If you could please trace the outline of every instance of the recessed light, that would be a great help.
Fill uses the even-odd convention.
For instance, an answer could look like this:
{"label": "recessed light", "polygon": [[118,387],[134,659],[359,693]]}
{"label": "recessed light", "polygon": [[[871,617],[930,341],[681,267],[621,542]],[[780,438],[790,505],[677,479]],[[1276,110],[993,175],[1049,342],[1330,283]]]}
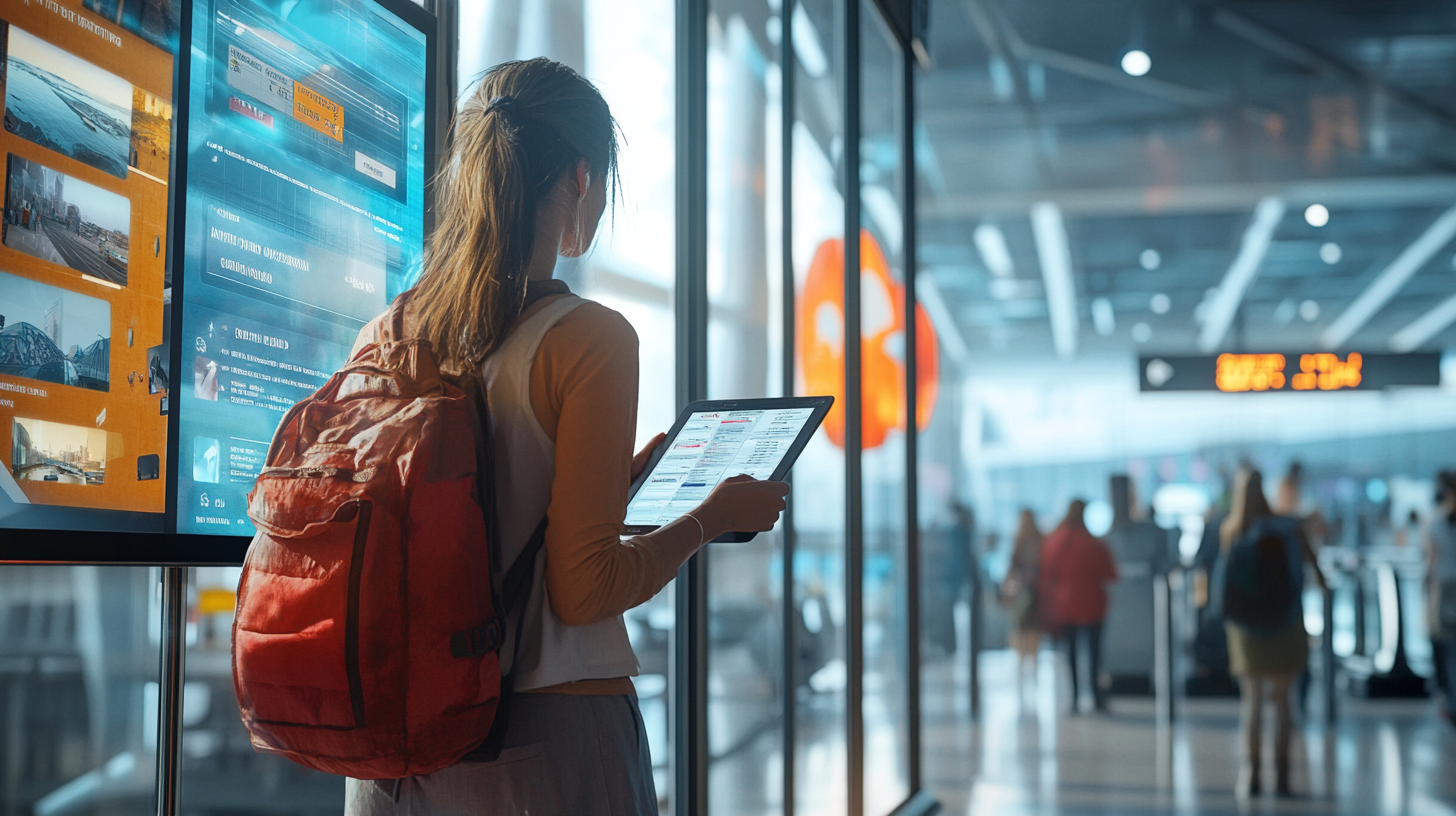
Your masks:
{"label": "recessed light", "polygon": [[1159,252],[1153,248],[1143,249],[1139,257],[1139,263],[1145,270],[1150,271],[1156,270],[1161,265],[1161,257]]}
{"label": "recessed light", "polygon": [[1320,313],[1320,306],[1315,300],[1304,300],[1299,307],[1299,314],[1301,318],[1307,322],[1312,322],[1318,318]]}
{"label": "recessed light", "polygon": [[1132,339],[1139,344],[1147,343],[1151,338],[1152,332],[1151,328],[1147,323],[1139,322],[1132,327],[1131,332]]}
{"label": "recessed light", "polygon": [[1161,293],[1156,293],[1151,297],[1149,308],[1154,314],[1161,315],[1167,314],[1170,310],[1171,306],[1171,299],[1167,294]]}
{"label": "recessed light", "polygon": [[1319,254],[1321,259],[1328,265],[1333,265],[1339,263],[1342,257],[1342,249],[1337,243],[1331,242],[1326,242],[1320,247]]}
{"label": "recessed light", "polygon": [[1122,57],[1121,66],[1124,72],[1132,76],[1139,77],[1148,73],[1151,67],[1151,59],[1147,53],[1138,49],[1128,50]]}
{"label": "recessed light", "polygon": [[1329,222],[1329,211],[1324,205],[1316,203],[1308,206],[1304,212],[1305,219],[1309,225],[1316,227],[1323,227]]}

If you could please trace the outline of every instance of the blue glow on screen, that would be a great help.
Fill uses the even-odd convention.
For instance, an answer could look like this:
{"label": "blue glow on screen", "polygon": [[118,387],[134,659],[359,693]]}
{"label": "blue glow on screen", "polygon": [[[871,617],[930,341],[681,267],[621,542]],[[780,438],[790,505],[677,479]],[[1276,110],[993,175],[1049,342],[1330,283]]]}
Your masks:
{"label": "blue glow on screen", "polygon": [[252,535],[245,504],[276,427],[288,408],[320,387],[343,363],[362,325],[380,313],[417,270],[423,246],[426,37],[370,0],[214,0],[198,6],[193,25],[182,325],[183,370],[173,375],[180,401],[177,532]]}

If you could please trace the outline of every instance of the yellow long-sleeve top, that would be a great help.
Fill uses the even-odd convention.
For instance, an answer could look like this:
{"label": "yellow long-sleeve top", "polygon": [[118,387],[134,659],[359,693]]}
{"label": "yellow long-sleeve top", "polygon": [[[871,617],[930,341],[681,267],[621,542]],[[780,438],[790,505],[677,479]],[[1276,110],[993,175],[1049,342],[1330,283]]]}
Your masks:
{"label": "yellow long-sleeve top", "polygon": [[[611,618],[654,597],[674,576],[674,570],[662,563],[644,538],[622,539],[636,426],[639,342],[634,329],[618,312],[589,300],[571,311],[545,334],[532,365],[530,388],[532,408],[542,429],[555,445],[555,469],[547,515],[545,578],[552,610],[567,625],[584,625]],[[574,681],[533,691],[537,693],[633,694],[630,678]],[[564,281],[532,283],[522,321],[569,291]]]}

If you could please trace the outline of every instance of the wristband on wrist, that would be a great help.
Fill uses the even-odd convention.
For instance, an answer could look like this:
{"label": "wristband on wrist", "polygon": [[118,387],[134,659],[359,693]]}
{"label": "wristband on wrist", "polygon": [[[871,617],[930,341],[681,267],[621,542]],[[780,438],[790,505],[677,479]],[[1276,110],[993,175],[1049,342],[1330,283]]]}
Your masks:
{"label": "wristband on wrist", "polygon": [[698,519],[691,513],[684,513],[685,517],[692,519],[698,526],[700,531],[700,541],[698,547],[701,547],[706,541],[705,529],[701,521]]}

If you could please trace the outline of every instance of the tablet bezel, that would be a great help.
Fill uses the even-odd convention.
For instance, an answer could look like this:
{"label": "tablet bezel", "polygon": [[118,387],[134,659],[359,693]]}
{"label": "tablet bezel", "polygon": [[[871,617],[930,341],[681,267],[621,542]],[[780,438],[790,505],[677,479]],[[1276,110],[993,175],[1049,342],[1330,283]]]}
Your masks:
{"label": "tablet bezel", "polygon": [[[775,410],[810,408],[814,409],[769,479],[775,481],[783,481],[835,402],[833,396],[809,396],[805,397],[784,397],[726,400],[706,400],[695,402],[684,408],[663,441],[653,452],[642,471],[630,485],[628,497],[628,507],[663,455],[677,437],[691,416],[696,413],[714,411]],[[625,532],[630,535],[649,533],[664,525],[624,525]],[[751,538],[752,534],[728,534],[736,540],[745,535]]]}

